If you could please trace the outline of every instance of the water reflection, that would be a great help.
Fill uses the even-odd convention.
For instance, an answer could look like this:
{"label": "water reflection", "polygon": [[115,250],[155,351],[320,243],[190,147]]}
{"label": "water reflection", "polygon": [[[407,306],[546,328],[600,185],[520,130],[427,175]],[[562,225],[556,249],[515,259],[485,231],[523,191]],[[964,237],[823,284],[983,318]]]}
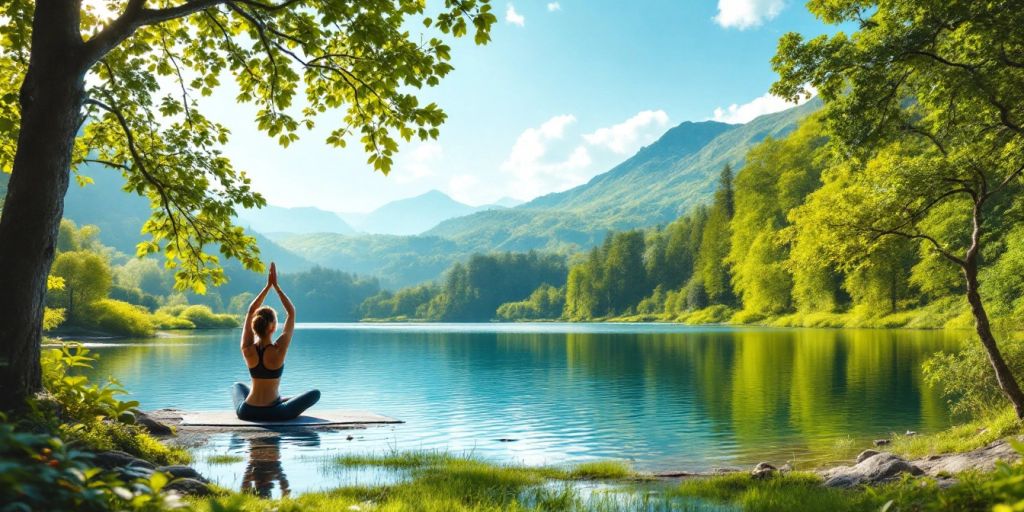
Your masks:
{"label": "water reflection", "polygon": [[242,477],[241,491],[253,493],[262,498],[270,498],[274,496],[275,485],[279,490],[277,497],[287,497],[292,491],[282,463],[282,445],[306,448],[318,448],[320,444],[320,437],[317,432],[299,429],[280,432],[268,431],[243,434],[233,434],[228,444],[229,451],[239,451],[244,444],[248,447],[245,470]]}

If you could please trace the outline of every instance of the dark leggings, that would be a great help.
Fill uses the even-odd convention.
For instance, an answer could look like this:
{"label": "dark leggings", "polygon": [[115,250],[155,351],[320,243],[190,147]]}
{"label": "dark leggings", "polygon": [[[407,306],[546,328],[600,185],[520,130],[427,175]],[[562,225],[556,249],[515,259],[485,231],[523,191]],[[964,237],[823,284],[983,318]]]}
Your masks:
{"label": "dark leggings", "polygon": [[293,397],[283,398],[279,397],[276,403],[265,406],[256,406],[244,403],[251,389],[245,384],[236,382],[232,388],[232,395],[236,412],[239,419],[250,421],[275,421],[290,420],[296,418],[319,401],[320,395],[319,390],[311,390]]}

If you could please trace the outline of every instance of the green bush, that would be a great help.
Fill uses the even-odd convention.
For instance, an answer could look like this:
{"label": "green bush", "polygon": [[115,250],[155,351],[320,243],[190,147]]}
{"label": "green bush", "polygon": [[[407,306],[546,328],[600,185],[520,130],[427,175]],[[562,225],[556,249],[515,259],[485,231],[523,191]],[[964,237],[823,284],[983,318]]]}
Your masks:
{"label": "green bush", "polygon": [[151,321],[156,329],[195,329],[196,325],[187,319],[170,315],[162,311],[152,314]]}
{"label": "green bush", "polygon": [[202,329],[229,328],[239,327],[239,321],[235,316],[228,314],[215,314],[208,306],[202,305],[193,305],[187,307],[180,312],[180,317],[194,324],[195,328]]}
{"label": "green bush", "polygon": [[129,483],[124,482],[114,473],[90,466],[90,454],[73,449],[59,438],[44,434],[19,432],[0,414],[0,502],[4,511],[58,510],[72,510],[83,512],[115,510],[156,511],[177,508],[180,504],[176,498],[160,493],[169,479],[167,475],[157,472],[148,478],[141,478]]}
{"label": "green bush", "polygon": [[128,336],[151,336],[154,332],[154,327],[150,315],[147,310],[143,307],[112,299],[102,299],[87,306],[87,313],[82,323],[88,327],[100,330],[106,333]]}
{"label": "green bush", "polygon": [[[1000,411],[1006,406],[1006,399],[1000,390],[986,352],[980,342],[973,338],[968,341],[959,353],[937,353],[924,362],[923,369],[925,380],[928,384],[939,389],[949,404],[951,412],[957,415],[979,418]],[[999,344],[1002,354],[1013,374],[1022,375],[1024,371],[1024,340],[1011,338]]]}
{"label": "green bush", "polygon": [[[34,400],[31,404],[36,423],[51,432],[59,432],[64,439],[79,442],[94,450],[121,450],[152,461],[164,464],[188,461],[188,454],[182,450],[169,448],[152,438],[139,426],[134,424],[134,417],[132,413],[139,404],[134,401],[121,401],[118,397],[126,393],[116,380],[111,378],[103,385],[92,384],[83,376],[74,374],[78,369],[89,368],[96,359],[89,350],[79,344],[71,343],[42,352],[41,359],[43,385],[50,396]],[[51,407],[51,402],[55,402],[57,407]]]}

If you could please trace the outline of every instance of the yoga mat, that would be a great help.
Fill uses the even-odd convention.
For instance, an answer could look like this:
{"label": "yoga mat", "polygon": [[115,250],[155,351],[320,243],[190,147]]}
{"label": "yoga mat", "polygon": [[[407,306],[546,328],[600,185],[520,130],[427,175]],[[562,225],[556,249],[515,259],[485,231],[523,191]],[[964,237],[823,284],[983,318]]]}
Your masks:
{"label": "yoga mat", "polygon": [[375,413],[363,411],[355,411],[336,410],[332,411],[312,411],[291,420],[283,421],[247,421],[239,419],[233,411],[189,412],[182,412],[181,426],[252,427],[281,426],[311,427],[320,426],[386,424],[402,423],[402,421]]}

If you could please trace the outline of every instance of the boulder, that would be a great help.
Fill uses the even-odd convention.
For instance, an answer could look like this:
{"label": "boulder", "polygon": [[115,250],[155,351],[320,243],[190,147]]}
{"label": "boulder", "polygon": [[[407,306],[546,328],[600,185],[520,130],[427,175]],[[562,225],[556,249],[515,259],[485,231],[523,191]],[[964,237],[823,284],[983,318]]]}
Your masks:
{"label": "boulder", "polygon": [[826,487],[853,487],[859,485],[875,485],[891,481],[906,473],[913,475],[919,475],[925,473],[921,468],[889,452],[882,452],[867,458],[853,466],[842,466],[830,469],[822,473]]}
{"label": "boulder", "polygon": [[962,453],[939,455],[933,455],[913,462],[929,475],[936,476],[954,474],[970,470],[985,472],[994,470],[997,461],[1014,462],[1020,460],[1021,457],[1006,440],[1000,440],[978,449]]}
{"label": "boulder", "polygon": [[766,462],[761,462],[755,466],[751,472],[752,479],[765,479],[773,477],[777,475],[778,469],[772,465]]}
{"label": "boulder", "polygon": [[877,447],[887,445],[891,443],[891,439],[878,439],[873,441],[873,445]]}
{"label": "boulder", "polygon": [[93,461],[97,467],[110,470],[120,467],[142,467],[150,470],[155,469],[155,465],[149,462],[122,451],[113,450],[94,454]]}
{"label": "boulder", "polygon": [[869,449],[862,451],[857,457],[855,462],[860,463],[867,459],[871,457],[879,454],[881,452],[874,450]]}
{"label": "boulder", "polygon": [[181,465],[171,465],[169,466],[161,466],[155,469],[158,471],[166,473],[172,477],[172,479],[183,478],[188,478],[200,481],[208,484],[208,480],[192,467]]}
{"label": "boulder", "polygon": [[198,480],[190,478],[178,478],[168,483],[163,489],[173,491],[183,495],[198,496],[209,496],[212,492],[206,484]]}
{"label": "boulder", "polygon": [[173,435],[173,429],[166,424],[154,418],[148,414],[140,411],[135,414],[135,422],[147,430],[150,434],[158,436],[164,436]]}

